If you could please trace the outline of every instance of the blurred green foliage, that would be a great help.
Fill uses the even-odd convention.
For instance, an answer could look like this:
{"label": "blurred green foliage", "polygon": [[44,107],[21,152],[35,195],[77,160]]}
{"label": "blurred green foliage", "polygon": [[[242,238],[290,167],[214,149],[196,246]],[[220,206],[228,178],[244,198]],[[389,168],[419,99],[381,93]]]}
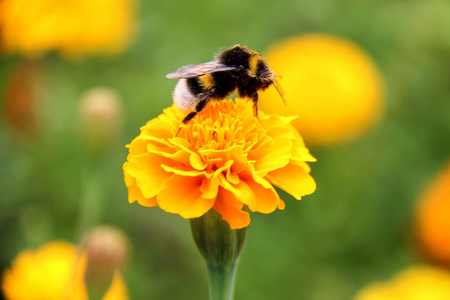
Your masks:
{"label": "blurred green foliage", "polygon": [[[38,136],[33,138],[14,134],[7,125],[2,112],[0,132],[0,269],[5,269],[21,249],[37,247],[50,240],[61,239],[78,242],[82,231],[95,224],[108,223],[123,229],[130,238],[133,250],[125,275],[132,299],[208,299],[206,267],[190,235],[189,222],[178,216],[128,203],[121,167],[128,153],[124,146],[138,135],[140,127],[172,103],[171,93],[176,82],[166,79],[164,75],[185,64],[207,62],[218,49],[239,43],[261,52],[271,44],[286,37],[311,32],[322,32],[345,37],[361,45],[374,59],[382,72],[386,86],[386,114],[374,129],[356,141],[325,149],[310,149],[319,162],[312,164],[312,174],[318,185],[316,193],[297,202],[287,194],[280,192],[287,205],[286,209],[269,215],[253,214],[248,236],[237,273],[236,299],[284,299],[339,300],[350,299],[357,290],[371,281],[388,279],[395,272],[406,266],[424,260],[416,251],[412,224],[414,204],[426,184],[450,156],[450,4],[446,1],[349,1],[297,1],[293,0],[273,1],[140,1],[135,41],[129,50],[118,58],[89,58],[75,63],[51,54],[36,63],[41,65],[41,76]],[[90,157],[83,148],[77,132],[78,100],[85,90],[103,85],[116,90],[123,98],[124,128],[115,144],[99,158]],[[8,76],[22,60],[17,56],[0,60],[0,89],[4,95]],[[86,206],[94,211],[86,217],[81,215]]]}

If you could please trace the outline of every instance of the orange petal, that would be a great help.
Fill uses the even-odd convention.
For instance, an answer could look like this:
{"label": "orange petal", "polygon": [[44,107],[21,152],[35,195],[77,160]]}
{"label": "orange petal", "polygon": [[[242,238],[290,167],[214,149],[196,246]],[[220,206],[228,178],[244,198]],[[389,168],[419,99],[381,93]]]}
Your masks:
{"label": "orange petal", "polygon": [[273,184],[279,187],[287,192],[293,196],[298,200],[300,200],[302,196],[308,195],[313,193],[316,188],[316,184],[313,178],[300,166],[291,163],[285,167],[281,169],[269,172],[265,178],[269,180]]}
{"label": "orange petal", "polygon": [[214,205],[215,199],[207,199],[202,197],[202,193],[200,189],[204,176],[188,177],[177,175],[173,175],[162,184],[161,189],[157,196],[157,201],[160,207],[164,210],[171,213],[179,214],[184,218],[194,218],[199,217],[206,213]]}
{"label": "orange petal", "polygon": [[246,227],[250,224],[250,217],[248,212],[242,210],[243,206],[242,202],[238,201],[232,193],[220,187],[217,199],[214,205],[214,209],[221,214],[223,219],[229,223],[231,229],[240,229]]}
{"label": "orange petal", "polygon": [[155,197],[161,189],[161,185],[171,174],[166,172],[160,165],[166,162],[170,162],[166,158],[150,153],[145,154],[132,157],[126,166],[124,166],[124,172],[128,174],[132,177],[136,179],[136,184],[142,193],[143,196],[148,199]]}
{"label": "orange petal", "polygon": [[237,200],[247,205],[251,211],[255,211],[263,213],[271,213],[276,209],[280,199],[274,188],[264,178],[259,178],[260,183],[255,182],[254,178],[249,175],[241,175],[239,183],[234,185],[227,181],[222,174],[219,178],[221,186],[233,194]]}

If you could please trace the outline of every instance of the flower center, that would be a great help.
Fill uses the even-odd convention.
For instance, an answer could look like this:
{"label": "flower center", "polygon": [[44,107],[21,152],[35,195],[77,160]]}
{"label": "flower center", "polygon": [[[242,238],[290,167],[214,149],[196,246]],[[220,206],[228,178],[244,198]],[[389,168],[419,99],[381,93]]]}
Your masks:
{"label": "flower center", "polygon": [[242,99],[237,99],[236,103],[231,100],[226,100],[214,102],[210,102],[202,111],[181,130],[179,136],[185,138],[192,146],[194,151],[210,149],[213,150],[225,150],[236,145],[241,146],[246,153],[265,135],[265,131],[260,124],[258,119],[253,116],[252,104]]}

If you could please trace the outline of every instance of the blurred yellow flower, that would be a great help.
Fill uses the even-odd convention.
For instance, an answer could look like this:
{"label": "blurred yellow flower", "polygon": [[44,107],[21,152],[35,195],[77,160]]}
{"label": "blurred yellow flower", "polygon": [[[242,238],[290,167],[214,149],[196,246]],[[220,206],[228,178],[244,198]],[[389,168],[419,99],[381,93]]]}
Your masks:
{"label": "blurred yellow flower", "polygon": [[278,186],[298,199],[314,192],[316,186],[307,163],[316,160],[310,154],[298,132],[289,124],[294,118],[260,114],[260,120],[254,117],[251,104],[237,98],[236,103],[231,100],[227,100],[211,103],[192,120],[181,128],[179,134],[175,136],[185,115],[174,106],[165,109],[163,114],[147,123],[141,130],[141,134],[128,145],[129,151],[128,160],[123,166],[126,184],[129,191],[129,202],[137,201],[144,206],[158,206],[168,212],[178,214],[185,218],[196,218],[202,216],[212,208],[222,215],[223,219],[234,229],[246,227],[250,222],[250,217],[244,208],[245,204],[252,212],[270,213],[278,208],[283,209],[285,205],[278,195],[272,184]]}
{"label": "blurred yellow flower", "polygon": [[419,239],[421,247],[430,257],[433,260],[450,266],[450,161],[445,168],[436,177],[430,184],[418,203],[416,215],[417,235]]}
{"label": "blurred yellow flower", "polygon": [[379,119],[384,106],[383,99],[383,84],[378,71],[372,59],[360,48],[355,44],[344,39],[323,34],[310,34],[291,38],[280,42],[272,46],[266,53],[266,60],[274,72],[283,76],[281,82],[289,106],[284,107],[276,100],[276,92],[274,88],[260,95],[261,107],[267,111],[283,115],[299,115],[292,123],[299,131],[307,143],[318,145],[328,145],[355,138],[361,134]]}
{"label": "blurred yellow flower", "polygon": [[428,266],[416,266],[406,269],[389,282],[385,283],[379,283],[371,285],[363,289],[355,296],[354,300],[446,300],[450,299],[450,273],[446,270]]}
{"label": "blurred yellow flower", "polygon": [[38,57],[51,51],[56,51],[67,57],[74,57],[97,54],[112,54],[123,51],[129,43],[134,24],[134,0],[79,0],[75,1],[59,0],[1,0],[0,5],[0,46],[7,52],[16,52],[30,58]]}
{"label": "blurred yellow flower", "polygon": [[[20,253],[13,262],[11,268],[4,271],[2,281],[2,289],[6,299],[17,300],[88,300],[83,278],[86,267],[86,255],[84,254],[78,257],[76,246],[65,242],[51,242],[36,250],[26,250]],[[129,299],[126,287],[120,274],[116,272],[112,284],[102,300],[125,300]]]}

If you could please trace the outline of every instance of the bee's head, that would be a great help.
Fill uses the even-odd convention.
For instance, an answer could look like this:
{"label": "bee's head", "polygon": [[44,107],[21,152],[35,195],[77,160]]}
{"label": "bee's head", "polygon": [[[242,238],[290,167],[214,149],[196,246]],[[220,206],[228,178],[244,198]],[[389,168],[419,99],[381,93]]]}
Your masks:
{"label": "bee's head", "polygon": [[261,85],[261,89],[265,89],[275,82],[275,74],[273,71],[269,70],[266,70],[262,72],[258,74],[257,73],[257,78]]}
{"label": "bee's head", "polygon": [[257,77],[260,82],[260,86],[262,90],[264,90],[273,84],[273,85],[277,91],[281,98],[285,106],[286,105],[287,105],[286,101],[284,97],[284,93],[281,87],[278,82],[277,83],[276,77],[280,77],[281,79],[281,75],[276,74],[272,71],[267,68],[267,70],[263,72],[259,73]]}

